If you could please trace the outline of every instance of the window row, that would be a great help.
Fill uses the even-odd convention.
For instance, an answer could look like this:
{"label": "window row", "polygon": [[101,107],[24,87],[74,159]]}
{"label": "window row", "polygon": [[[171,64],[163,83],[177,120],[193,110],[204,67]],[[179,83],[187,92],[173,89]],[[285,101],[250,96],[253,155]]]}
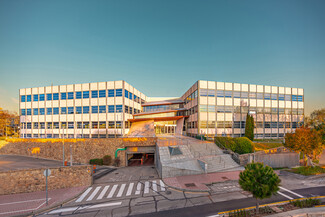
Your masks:
{"label": "window row", "polygon": [[251,114],[286,114],[303,115],[304,113],[304,109],[297,109],[277,108],[271,108],[257,107],[237,106],[224,106],[204,105],[200,105],[200,112],[204,112],[231,113],[240,113],[244,114],[249,112]]}
{"label": "window row", "polygon": [[[122,89],[111,89],[107,90],[103,90],[85,91],[72,92],[52,93],[45,94],[25,95],[21,95],[21,102],[30,102],[45,101],[45,99],[48,101],[55,100],[59,100],[59,97],[61,100],[74,99],[84,99],[95,98],[116,97],[122,97],[123,93]],[[142,103],[142,105],[145,101],[139,97],[126,90],[124,95],[125,97],[138,103]]]}
{"label": "window row", "polygon": [[291,101],[296,101],[303,102],[303,95],[296,95],[280,94],[262,93],[248,92],[232,91],[218,90],[204,89],[200,89],[200,96],[217,97],[233,98],[250,99],[259,99],[270,100]]}
{"label": "window row", "polygon": [[[97,122],[32,122],[22,123],[21,126],[22,129],[104,129],[108,128],[109,129],[114,128],[119,129],[123,128],[122,123],[122,121],[107,121],[109,122],[104,121],[101,121]],[[127,122],[124,123],[125,128],[129,128],[131,126],[130,122],[125,121]]]}
{"label": "window row", "polygon": [[103,134],[79,134],[75,135],[73,134],[61,135],[61,137],[60,136],[59,134],[21,134],[20,137],[22,138],[118,138],[123,136],[119,134],[107,134],[109,135]]}
{"label": "window row", "polygon": [[[244,129],[245,127],[245,121],[233,121],[235,122],[229,121],[201,121],[200,124],[200,128],[225,128]],[[303,125],[303,122],[256,122],[255,124],[255,128],[292,128],[294,129],[299,127]],[[196,128],[191,126],[194,126],[190,124],[191,129],[192,128]]]}
{"label": "window row", "polygon": [[[123,112],[123,105],[111,105],[107,106],[97,106],[69,107],[65,107],[43,108],[25,109],[21,109],[21,115],[46,115],[44,114],[48,115],[69,114],[88,114],[91,112],[92,114],[103,113],[119,113]],[[124,112],[130,114],[135,114],[140,113],[140,110],[128,106],[124,106]]]}
{"label": "window row", "polygon": [[195,99],[195,97],[196,99],[198,95],[198,91],[196,89],[194,92],[187,97],[186,96],[185,103],[186,104],[191,101]]}

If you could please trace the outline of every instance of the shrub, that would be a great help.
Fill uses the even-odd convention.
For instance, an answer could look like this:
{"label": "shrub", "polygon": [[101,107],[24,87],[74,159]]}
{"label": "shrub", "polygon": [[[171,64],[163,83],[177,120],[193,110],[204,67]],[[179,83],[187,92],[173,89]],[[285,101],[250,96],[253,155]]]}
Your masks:
{"label": "shrub", "polygon": [[119,157],[118,157],[114,159],[113,166],[119,167],[117,166],[119,166],[121,161]]}
{"label": "shrub", "polygon": [[289,203],[297,207],[301,208],[305,208],[312,207],[316,205],[320,205],[321,203],[320,199],[316,199],[308,198],[310,199],[300,200],[292,201]]}
{"label": "shrub", "polygon": [[315,175],[325,173],[325,168],[324,168],[317,166],[311,167],[313,166],[305,166],[307,167],[302,166],[300,167],[294,168],[293,167],[290,171],[295,173],[307,176],[311,175]]}
{"label": "shrub", "polygon": [[103,165],[111,165],[112,161],[112,157],[109,155],[105,155],[103,158]]}
{"label": "shrub", "polygon": [[90,159],[90,162],[88,163],[95,165],[103,165],[103,159],[95,158],[97,159]]}
{"label": "shrub", "polygon": [[253,152],[253,148],[254,146],[251,140],[250,140],[246,137],[239,137],[241,138],[236,138],[234,139],[236,144],[235,152],[239,154],[253,153],[251,152]]}
{"label": "shrub", "polygon": [[236,144],[233,138],[229,137],[217,137],[215,138],[215,142],[220,148],[224,148],[229,149],[235,152],[236,148]]}

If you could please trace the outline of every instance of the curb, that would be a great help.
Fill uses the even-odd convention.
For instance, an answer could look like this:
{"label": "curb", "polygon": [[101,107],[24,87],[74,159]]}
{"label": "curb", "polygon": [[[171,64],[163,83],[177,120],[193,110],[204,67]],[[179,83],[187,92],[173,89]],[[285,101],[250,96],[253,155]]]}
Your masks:
{"label": "curb", "polygon": [[[291,202],[289,201],[295,201],[309,199],[318,199],[325,198],[325,196],[318,196],[314,197],[307,197],[301,198],[290,200],[283,201],[271,203],[260,205],[258,206],[261,207],[276,205],[281,205],[286,204]],[[249,210],[257,208],[254,206],[250,207],[249,207],[238,209],[226,211],[220,212],[219,211],[218,215],[222,215],[225,214],[239,210]],[[320,206],[314,206],[316,207],[320,207],[324,205],[318,205]]]}
{"label": "curb", "polygon": [[47,211],[52,210],[58,207],[62,207],[62,205],[71,201],[78,197],[88,189],[91,185],[90,186],[86,186],[86,189],[76,195],[72,197],[62,201],[63,202],[58,202],[48,207],[44,207],[44,208],[33,211],[27,213],[16,215],[11,216],[13,217],[18,217],[35,216],[37,214],[39,214]]}

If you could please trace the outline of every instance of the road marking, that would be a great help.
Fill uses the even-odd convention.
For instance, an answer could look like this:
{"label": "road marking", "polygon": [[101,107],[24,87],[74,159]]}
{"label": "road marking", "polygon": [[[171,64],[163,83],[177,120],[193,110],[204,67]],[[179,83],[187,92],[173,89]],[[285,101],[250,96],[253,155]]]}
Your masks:
{"label": "road marking", "polygon": [[293,198],[278,191],[277,193],[291,200],[293,200]]}
{"label": "road marking", "polygon": [[139,182],[137,185],[137,189],[135,193],[136,195],[140,194],[141,190],[141,185],[143,185]]}
{"label": "road marking", "polygon": [[0,204],[0,206],[3,205],[7,205],[21,203],[34,202],[35,201],[46,200],[46,198],[42,199],[37,199],[33,200],[21,201],[8,203],[4,203]]}
{"label": "road marking", "polygon": [[149,192],[149,183],[147,180],[145,183],[144,194],[150,193]]}
{"label": "road marking", "polygon": [[92,187],[89,187],[75,202],[80,202],[85,198],[87,194],[91,191]]}
{"label": "road marking", "polygon": [[107,186],[105,186],[103,190],[101,192],[97,199],[98,200],[103,198],[109,187],[109,185]]}
{"label": "road marking", "polygon": [[55,210],[49,212],[48,214],[53,214],[65,212],[73,212],[77,210],[77,209],[80,210],[88,209],[99,208],[111,206],[121,205],[123,203],[121,202],[113,202],[109,203],[106,203],[89,206],[85,206],[83,207],[81,206],[77,207],[73,207],[63,208]]}
{"label": "road marking", "polygon": [[153,191],[157,192],[157,184],[155,179],[153,182],[152,180],[152,185]]}
{"label": "road marking", "polygon": [[288,189],[284,188],[280,186],[279,188],[292,194],[298,196],[298,197],[303,198],[303,196],[292,191]]}
{"label": "road marking", "polygon": [[119,191],[117,195],[117,197],[121,197],[124,191],[126,184],[122,184]]}
{"label": "road marking", "polygon": [[115,185],[114,185],[109,194],[107,197],[108,198],[112,198],[118,186],[117,184]]}
{"label": "road marking", "polygon": [[[0,215],[4,214],[8,214],[20,212],[24,212],[37,210],[46,203],[46,200],[46,199],[42,199],[45,200],[43,203],[42,203],[37,207],[33,209],[19,210],[6,212],[0,213]],[[52,198],[48,198],[48,202],[50,199]],[[33,201],[37,201],[35,200],[30,200]],[[18,202],[13,202],[16,203],[20,203]],[[23,201],[21,202],[25,202],[27,201]],[[37,199],[40,200],[41,200],[41,199]],[[11,204],[13,203],[8,203]],[[2,203],[1,205],[3,205]]]}
{"label": "road marking", "polygon": [[90,201],[91,200],[95,197],[99,190],[100,190],[101,186],[100,186],[96,187],[96,188],[88,198],[86,201]]}
{"label": "road marking", "polygon": [[160,181],[161,191],[165,191],[165,185],[161,179]]}
{"label": "road marking", "polygon": [[72,212],[76,210],[77,210],[78,207],[68,207],[70,208],[65,208],[54,210],[49,212],[48,214],[54,214],[64,212]]}
{"label": "road marking", "polygon": [[134,183],[130,183],[129,186],[129,187],[127,191],[126,196],[130,196],[131,194],[133,189]]}

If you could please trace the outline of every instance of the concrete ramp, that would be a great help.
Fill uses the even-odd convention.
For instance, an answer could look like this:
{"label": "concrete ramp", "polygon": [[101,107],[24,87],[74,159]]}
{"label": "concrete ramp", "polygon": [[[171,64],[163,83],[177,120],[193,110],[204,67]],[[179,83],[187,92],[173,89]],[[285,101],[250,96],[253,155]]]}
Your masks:
{"label": "concrete ramp", "polygon": [[127,135],[129,137],[154,137],[156,136],[154,128],[154,120],[150,120],[146,121],[141,121],[132,123],[131,127]]}

